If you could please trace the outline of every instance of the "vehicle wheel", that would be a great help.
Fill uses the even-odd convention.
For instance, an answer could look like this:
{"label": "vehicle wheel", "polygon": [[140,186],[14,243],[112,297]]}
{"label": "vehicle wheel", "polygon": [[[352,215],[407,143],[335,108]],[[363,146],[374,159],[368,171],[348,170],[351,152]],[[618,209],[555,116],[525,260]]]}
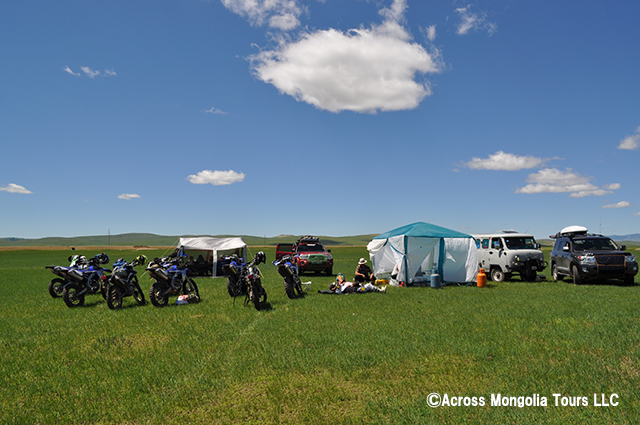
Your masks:
{"label": "vehicle wheel", "polygon": [[557,265],[555,264],[553,264],[552,269],[552,279],[555,281],[561,281],[563,280],[563,276],[559,274]]}
{"label": "vehicle wheel", "polygon": [[577,266],[573,265],[572,267],[573,279],[573,283],[576,285],[580,285],[583,281],[582,277],[579,274]]}
{"label": "vehicle wheel", "polygon": [[328,276],[332,276],[333,274],[332,268],[327,268],[325,271]]}
{"label": "vehicle wheel", "polygon": [[503,271],[499,268],[493,268],[490,273],[491,279],[492,281],[497,282],[503,282],[505,277],[505,275]]}
{"label": "vehicle wheel", "polygon": [[64,280],[60,278],[56,278],[52,279],[48,286],[49,294],[54,298],[58,298],[62,296],[62,293],[64,288],[65,280]]}
{"label": "vehicle wheel", "polygon": [[259,311],[260,309],[260,300],[259,296],[258,291],[251,288],[249,291],[249,297],[250,301],[254,304],[255,309]]}
{"label": "vehicle wheel", "polygon": [[294,299],[295,297],[295,292],[294,288],[295,284],[292,277],[287,277],[285,278],[284,279],[284,286],[285,292],[286,294],[289,299]]}
{"label": "vehicle wheel", "polygon": [[168,295],[162,295],[166,290],[165,285],[157,282],[152,284],[150,289],[149,296],[151,303],[156,307],[165,307],[168,303]]}
{"label": "vehicle wheel", "polygon": [[625,276],[624,279],[624,285],[628,286],[632,286],[636,283],[635,282],[634,276]]}
{"label": "vehicle wheel", "polygon": [[199,291],[197,285],[193,279],[189,278],[183,285],[183,289],[182,290],[183,294],[189,296],[189,303],[195,303],[200,301]]}
{"label": "vehicle wheel", "polygon": [[142,291],[138,281],[137,277],[134,277],[133,283],[134,287],[133,296],[139,305],[143,305],[147,303],[146,302],[143,291]]}
{"label": "vehicle wheel", "polygon": [[531,269],[520,274],[521,279],[526,282],[535,282],[537,275],[537,273]]}
{"label": "vehicle wheel", "polygon": [[303,296],[303,291],[301,281],[298,276],[299,275],[294,274],[293,276],[294,284],[295,289],[298,295],[299,296]]}
{"label": "vehicle wheel", "polygon": [[230,297],[235,297],[240,296],[242,292],[238,283],[237,278],[234,280],[229,277],[227,277],[227,290]]}
{"label": "vehicle wheel", "polygon": [[81,291],[81,287],[77,284],[71,283],[64,288],[63,292],[62,297],[65,303],[69,308],[78,307],[83,305],[85,300],[85,294],[77,294]]}
{"label": "vehicle wheel", "polygon": [[124,295],[119,287],[114,285],[109,287],[107,294],[107,304],[109,309],[113,310],[121,308]]}

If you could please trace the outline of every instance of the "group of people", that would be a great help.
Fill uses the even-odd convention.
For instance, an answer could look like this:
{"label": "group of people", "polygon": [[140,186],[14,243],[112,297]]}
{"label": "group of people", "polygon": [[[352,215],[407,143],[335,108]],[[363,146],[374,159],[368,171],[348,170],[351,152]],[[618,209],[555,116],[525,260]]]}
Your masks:
{"label": "group of people", "polygon": [[353,282],[347,281],[342,273],[337,274],[336,282],[331,284],[329,290],[330,293],[341,294],[369,292],[377,292],[386,293],[386,287],[379,288],[374,285],[376,278],[370,267],[366,263],[368,262],[363,258],[361,258],[356,269]]}

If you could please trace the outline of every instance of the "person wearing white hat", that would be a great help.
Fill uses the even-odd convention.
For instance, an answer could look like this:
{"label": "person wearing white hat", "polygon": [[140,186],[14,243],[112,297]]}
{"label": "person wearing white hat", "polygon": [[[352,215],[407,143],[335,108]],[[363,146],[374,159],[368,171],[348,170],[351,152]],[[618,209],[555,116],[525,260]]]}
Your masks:
{"label": "person wearing white hat", "polygon": [[374,274],[370,267],[366,264],[367,260],[363,258],[360,258],[355,273],[354,281],[360,283],[368,283],[366,282],[374,283],[376,279]]}

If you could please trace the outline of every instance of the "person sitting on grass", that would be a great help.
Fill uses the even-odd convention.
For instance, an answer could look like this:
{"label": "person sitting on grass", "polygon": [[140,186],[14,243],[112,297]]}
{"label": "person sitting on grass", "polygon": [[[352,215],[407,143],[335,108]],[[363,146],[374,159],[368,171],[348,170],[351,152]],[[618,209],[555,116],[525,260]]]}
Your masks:
{"label": "person sitting on grass", "polygon": [[346,281],[343,274],[339,273],[336,279],[336,283],[330,285],[330,291],[337,294],[357,293],[372,292],[377,292],[386,293],[386,286],[382,288],[378,288],[370,283],[366,283],[363,287],[358,283],[354,282],[350,282]]}
{"label": "person sitting on grass", "polygon": [[375,275],[371,269],[366,263],[367,262],[364,258],[360,258],[355,273],[354,281],[358,283],[363,283],[367,282],[374,283],[376,279]]}

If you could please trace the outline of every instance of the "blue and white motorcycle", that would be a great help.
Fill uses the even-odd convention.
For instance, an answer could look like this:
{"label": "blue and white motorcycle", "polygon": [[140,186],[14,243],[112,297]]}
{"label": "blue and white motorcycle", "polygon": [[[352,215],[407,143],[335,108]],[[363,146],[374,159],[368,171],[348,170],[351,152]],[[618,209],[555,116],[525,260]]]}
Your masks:
{"label": "blue and white motorcycle", "polygon": [[68,276],[69,272],[76,269],[87,267],[88,263],[86,257],[81,255],[69,256],[68,260],[71,264],[67,267],[61,266],[45,266],[45,268],[50,269],[52,273],[59,277],[51,279],[48,286],[48,290],[51,297],[58,298],[62,296],[63,290],[66,285],[72,281]]}
{"label": "blue and white motorcycle", "polygon": [[292,258],[290,255],[286,255],[277,260],[272,263],[278,267],[278,273],[284,278],[284,287],[286,295],[291,299],[296,298],[296,291],[298,296],[303,296],[302,284],[298,275],[297,266],[292,262]]}
{"label": "blue and white motorcycle", "polygon": [[139,255],[132,262],[128,262],[120,258],[113,265],[113,272],[107,282],[107,304],[110,310],[118,309],[122,307],[123,298],[131,296],[136,300],[139,305],[144,305],[146,301],[138,281],[137,272],[134,268],[139,265],[145,265],[147,261],[147,257],[143,255]]}
{"label": "blue and white motorcycle", "polygon": [[157,258],[150,262],[146,269],[150,276],[154,281],[150,288],[149,297],[152,304],[157,307],[163,307],[167,305],[169,296],[178,295],[183,295],[187,303],[195,303],[200,301],[199,291],[197,285],[193,279],[188,276],[188,268],[183,265],[185,256],[183,248],[178,248],[170,257],[161,259]]}
{"label": "blue and white motorcycle", "polygon": [[88,265],[83,268],[79,268],[71,270],[66,274],[70,282],[64,286],[62,293],[62,297],[66,305],[70,308],[76,307],[84,305],[86,295],[100,292],[102,296],[106,299],[107,282],[108,276],[104,275],[105,272],[111,272],[111,270],[101,266],[109,262],[109,257],[104,252],[95,256],[87,261]]}

